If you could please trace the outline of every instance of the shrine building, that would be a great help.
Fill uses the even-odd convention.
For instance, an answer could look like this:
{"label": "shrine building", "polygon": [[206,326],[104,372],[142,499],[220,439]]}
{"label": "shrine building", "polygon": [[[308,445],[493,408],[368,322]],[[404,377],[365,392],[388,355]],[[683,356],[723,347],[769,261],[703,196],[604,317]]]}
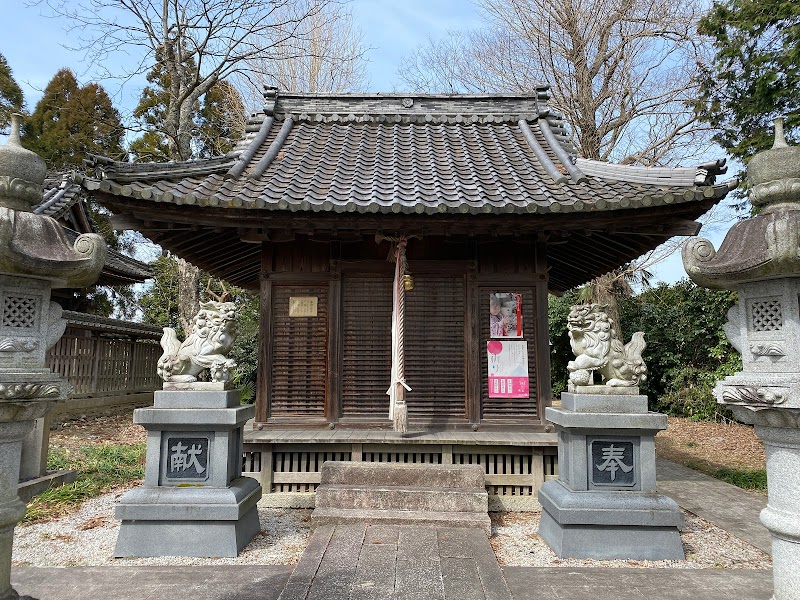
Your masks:
{"label": "shrine building", "polygon": [[[490,495],[535,497],[540,482],[557,474],[556,439],[542,414],[551,401],[547,293],[559,294],[636,258],[674,236],[698,233],[697,219],[735,187],[735,183],[714,183],[725,161],[684,168],[647,168],[616,165],[577,157],[561,115],[549,107],[546,86],[531,95],[328,95],[267,92],[265,110],[250,117],[243,140],[226,156],[188,162],[133,164],[93,157],[95,173],[81,184],[114,213],[115,227],[137,230],[169,251],[220,278],[260,294],[260,338],[256,420],[245,436],[251,471],[259,475],[267,492],[313,492],[324,459],[485,464]],[[388,415],[393,353],[394,254],[403,239],[408,278],[405,295],[403,355],[409,434],[395,433]]]}

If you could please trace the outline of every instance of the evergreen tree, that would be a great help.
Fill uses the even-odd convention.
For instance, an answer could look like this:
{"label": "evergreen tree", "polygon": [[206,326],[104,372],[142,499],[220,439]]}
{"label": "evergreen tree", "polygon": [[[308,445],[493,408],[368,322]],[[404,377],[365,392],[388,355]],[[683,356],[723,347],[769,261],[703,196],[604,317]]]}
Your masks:
{"label": "evergreen tree", "polygon": [[0,53],[0,132],[4,132],[10,124],[10,117],[13,113],[22,111],[24,103],[24,99],[22,90],[13,77],[12,71],[4,56]]}
{"label": "evergreen tree", "polygon": [[[147,79],[150,84],[144,89],[134,114],[145,131],[142,136],[133,141],[130,146],[130,154],[137,162],[162,162],[192,158],[207,158],[227,153],[244,133],[245,119],[244,105],[235,87],[223,80],[217,81],[194,105],[191,117],[193,124],[190,143],[191,155],[186,157],[179,152],[181,145],[169,132],[167,115],[173,86],[170,72],[158,51],[156,55],[158,62],[148,74]],[[199,290],[201,275],[199,269],[182,259],[174,260],[179,290],[177,297],[177,309],[178,319],[184,329],[188,328],[199,307]],[[180,77],[190,80],[197,71],[190,54],[181,53],[186,57],[180,70]],[[166,276],[167,271],[159,270],[154,287],[163,285],[158,278]],[[185,87],[189,84],[183,81],[180,87]]]}
{"label": "evergreen tree", "polygon": [[714,2],[710,11],[699,22],[698,31],[711,37],[716,53],[711,64],[701,68],[699,76],[701,93],[694,106],[699,117],[718,131],[714,139],[734,157],[744,159],[772,146],[771,121],[778,116],[785,116],[788,135],[796,139],[800,134],[800,3],[790,0],[723,0]]}
{"label": "evergreen tree", "polygon": [[[89,152],[119,159],[126,157],[123,148],[124,130],[118,113],[104,89],[98,83],[89,83],[81,87],[70,69],[60,69],[46,86],[43,95],[25,124],[21,140],[25,147],[38,153],[45,161],[50,171],[60,171],[80,168]],[[115,312],[130,316],[134,292],[130,286],[109,287],[94,285],[75,292],[75,296],[65,307],[70,309],[108,316]],[[110,249],[129,252],[133,249],[113,229],[109,221],[108,212],[90,199],[83,199],[92,229],[103,237]]]}
{"label": "evergreen tree", "polygon": [[[137,162],[162,162],[192,158],[207,158],[224,154],[230,150],[243,134],[245,122],[245,108],[238,91],[227,81],[217,81],[194,106],[192,114],[191,156],[182,156],[176,153],[177,145],[164,126],[170,98],[171,76],[158,55],[159,61],[148,74],[147,79],[150,84],[144,89],[133,114],[139,121],[144,133],[131,143],[130,151]],[[187,58],[181,77],[190,78],[196,69],[191,60]]]}
{"label": "evergreen tree", "polygon": [[123,149],[124,130],[118,113],[104,89],[98,83],[89,83],[81,88],[72,72],[66,68],[58,71],[45,88],[44,93],[27,122],[22,137],[22,142],[25,147],[38,153],[46,162],[50,169],[60,170],[65,168],[81,166],[84,158],[90,153],[121,159],[126,155]]}
{"label": "evergreen tree", "polygon": [[245,108],[241,97],[237,89],[229,81],[223,80],[216,83],[203,98],[203,105],[198,116],[198,157],[206,158],[223,155],[230,151],[243,135],[246,122]]}

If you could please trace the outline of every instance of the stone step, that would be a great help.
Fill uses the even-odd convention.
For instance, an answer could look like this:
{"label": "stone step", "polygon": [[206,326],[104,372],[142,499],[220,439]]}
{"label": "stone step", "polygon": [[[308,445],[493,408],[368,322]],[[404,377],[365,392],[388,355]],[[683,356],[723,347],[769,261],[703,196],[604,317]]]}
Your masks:
{"label": "stone step", "polygon": [[448,488],[483,488],[485,484],[485,473],[483,467],[476,465],[453,465],[355,462],[328,461],[323,464],[321,472],[321,484],[355,485],[364,486],[394,486]]}
{"label": "stone step", "polygon": [[393,486],[356,486],[328,484],[318,486],[316,493],[316,508],[329,508],[346,507],[350,509],[368,509],[407,511],[412,510],[422,511],[475,513],[488,511],[488,496],[485,488],[448,488]]}
{"label": "stone step", "polygon": [[482,530],[487,536],[491,535],[491,523],[487,512],[451,512],[400,510],[377,510],[330,508],[317,507],[312,514],[311,521],[312,527],[327,525],[341,525],[363,523],[368,523],[372,525],[404,525],[427,526],[461,528],[476,528]]}

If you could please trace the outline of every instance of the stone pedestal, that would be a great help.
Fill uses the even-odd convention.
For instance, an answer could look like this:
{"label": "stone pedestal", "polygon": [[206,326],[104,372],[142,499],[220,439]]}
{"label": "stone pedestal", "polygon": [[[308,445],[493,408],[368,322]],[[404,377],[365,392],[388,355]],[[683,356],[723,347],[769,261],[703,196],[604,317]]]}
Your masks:
{"label": "stone pedestal", "polygon": [[[50,301],[50,287],[48,282],[32,278],[12,277],[0,274],[0,600],[11,600],[19,597],[10,584],[10,573],[14,526],[24,516],[26,507],[17,494],[24,443],[33,430],[36,420],[45,421],[44,417],[55,401],[68,395],[69,389],[67,382],[43,367],[46,350],[63,334],[65,323],[61,318],[61,307]],[[46,455],[37,457],[36,464],[30,469],[39,468]]]}
{"label": "stone pedestal", "polygon": [[32,420],[11,422],[0,422],[0,600],[12,600],[18,597],[10,582],[10,570],[14,528],[16,524],[25,515],[26,505],[16,496],[16,488],[18,480],[22,441],[31,429],[33,424]]}
{"label": "stone pedestal", "polygon": [[116,515],[122,522],[115,550],[116,557],[171,556],[234,557],[260,530],[256,504],[261,496],[261,487],[255,479],[242,476],[242,430],[246,421],[254,416],[254,405],[240,406],[240,391],[213,391],[182,390],[178,391],[155,391],[155,406],[134,411],[134,422],[148,429],[145,486],[130,491],[124,495],[116,509]]}
{"label": "stone pedestal", "polygon": [[656,481],[654,436],[667,427],[665,415],[647,412],[647,397],[639,394],[636,388],[606,388],[602,386],[587,386],[586,390],[594,393],[563,393],[561,408],[547,407],[546,418],[555,424],[558,435],[559,480],[544,482],[538,495],[542,510],[540,535],[559,557],[656,560],[685,558],[679,533],[683,520],[681,510],[673,500],[655,493]]}

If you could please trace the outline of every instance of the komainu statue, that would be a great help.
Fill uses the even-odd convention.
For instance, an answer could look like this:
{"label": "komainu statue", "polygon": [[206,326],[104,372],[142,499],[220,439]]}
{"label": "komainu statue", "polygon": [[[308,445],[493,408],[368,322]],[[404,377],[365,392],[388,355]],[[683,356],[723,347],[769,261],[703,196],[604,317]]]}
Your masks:
{"label": "komainu statue", "polygon": [[233,360],[227,358],[237,334],[236,325],[238,317],[235,304],[231,302],[208,301],[200,304],[201,308],[194,318],[192,332],[181,344],[174,329],[166,327],[160,343],[164,352],[158,362],[157,373],[165,382],[188,383],[197,381],[198,375],[205,369],[209,369],[212,381],[227,383],[232,379],[231,371],[236,365]]}
{"label": "komainu statue", "polygon": [[606,312],[606,306],[597,304],[583,304],[572,307],[568,317],[568,331],[571,347],[576,359],[568,363],[569,377],[570,384],[577,386],[593,385],[593,372],[598,371],[607,386],[621,387],[626,386],[637,386],[646,379],[647,370],[641,355],[645,347],[644,335],[641,331],[634,333],[630,342],[624,346],[618,337],[613,321]]}

